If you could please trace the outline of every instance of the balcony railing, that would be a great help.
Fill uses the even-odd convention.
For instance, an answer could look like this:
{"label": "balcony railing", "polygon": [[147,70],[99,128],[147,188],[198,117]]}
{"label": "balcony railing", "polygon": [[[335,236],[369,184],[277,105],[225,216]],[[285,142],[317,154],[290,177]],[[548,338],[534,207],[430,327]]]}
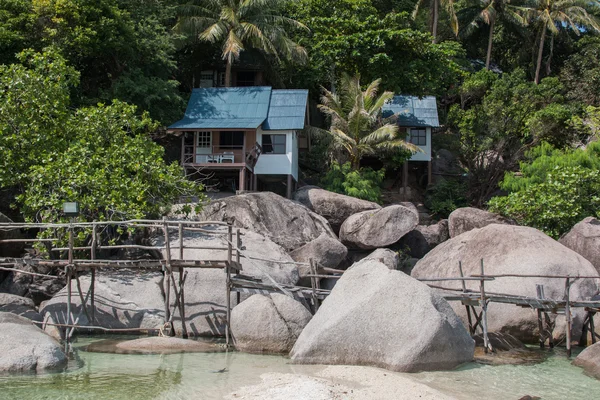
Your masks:
{"label": "balcony railing", "polygon": [[193,165],[202,164],[206,165],[213,164],[232,164],[249,163],[253,165],[252,160],[257,158],[260,153],[260,150],[257,155],[254,148],[249,151],[245,151],[237,146],[219,146],[213,146],[209,150],[211,152],[202,153],[198,153],[198,149],[196,149],[196,154],[194,154],[194,146],[185,146],[183,154],[183,164],[195,164]]}

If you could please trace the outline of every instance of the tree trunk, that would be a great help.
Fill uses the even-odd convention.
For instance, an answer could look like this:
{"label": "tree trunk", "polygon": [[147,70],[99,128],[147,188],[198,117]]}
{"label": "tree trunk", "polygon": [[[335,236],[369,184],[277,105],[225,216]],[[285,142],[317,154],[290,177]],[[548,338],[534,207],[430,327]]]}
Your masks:
{"label": "tree trunk", "polygon": [[490,21],[490,27],[489,25],[490,30],[489,35],[487,52],[486,59],[486,69],[490,71],[491,55],[493,39],[493,35],[495,22],[495,17],[492,17]]}
{"label": "tree trunk", "polygon": [[433,0],[432,17],[432,35],[433,37],[432,42],[433,44],[437,43],[437,31],[439,15],[439,0]]}
{"label": "tree trunk", "polygon": [[231,85],[231,72],[232,62],[231,57],[227,57],[226,69],[225,76],[225,87],[230,87]]}
{"label": "tree trunk", "polygon": [[553,56],[553,52],[554,40],[555,37],[554,34],[551,34],[550,54],[549,55],[546,65],[546,76],[549,76],[551,73],[551,64]]}
{"label": "tree trunk", "polygon": [[542,60],[543,51],[546,33],[547,27],[546,23],[543,24],[542,31],[540,41],[540,43],[537,60],[536,67],[535,79],[535,83],[538,84],[540,79],[540,72]]}

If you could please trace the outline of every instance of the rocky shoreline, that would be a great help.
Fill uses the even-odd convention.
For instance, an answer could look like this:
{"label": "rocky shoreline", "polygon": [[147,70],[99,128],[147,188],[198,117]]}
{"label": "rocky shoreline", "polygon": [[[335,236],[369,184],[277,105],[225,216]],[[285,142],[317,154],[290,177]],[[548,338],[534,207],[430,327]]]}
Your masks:
{"label": "rocky shoreline", "polygon": [[[305,187],[296,192],[294,202],[269,192],[245,194],[218,200],[208,205],[201,214],[187,217],[198,220],[224,221],[242,230],[242,246],[249,257],[241,259],[244,274],[258,280],[269,278],[281,284],[310,286],[309,270],[292,264],[313,259],[317,269],[345,270],[341,277],[322,281],[322,285],[334,288],[315,315],[301,302],[283,295],[242,295],[239,305],[233,294],[232,331],[237,350],[255,353],[289,354],[294,363],[304,363],[378,366],[394,371],[419,371],[451,369],[473,360],[475,343],[468,333],[464,308],[458,303],[449,304],[437,291],[414,278],[450,278],[458,276],[459,261],[467,275],[478,273],[481,258],[485,260],[486,272],[494,274],[519,274],[599,276],[600,266],[589,246],[594,234],[600,235],[600,224],[593,219],[584,220],[559,242],[532,228],[517,226],[511,221],[486,211],[469,208],[458,209],[447,219],[420,226],[419,212],[410,204],[397,204],[385,207],[313,187]],[[164,321],[161,287],[162,273],[119,272],[97,274],[96,294],[103,300],[96,303],[96,323],[109,328],[160,329]],[[187,328],[191,336],[223,336],[225,324],[225,277],[222,271],[197,269],[188,271],[186,296]],[[60,281],[52,280],[50,299],[35,303],[21,276],[10,274],[0,285],[0,311],[16,314],[35,320],[61,324],[66,322],[66,288],[53,289]],[[511,335],[517,341],[537,343],[537,317],[533,311],[509,305],[494,305],[488,321],[490,332]],[[561,298],[564,289],[561,281],[542,278],[510,278],[489,282],[489,291],[535,297],[536,284],[543,284],[547,298]],[[586,300],[597,294],[598,287],[594,279],[579,279],[571,289],[571,300]],[[189,233],[171,243],[173,255],[180,240],[197,248],[210,245],[214,237],[201,233]],[[578,339],[582,329],[584,314],[576,310],[573,320],[573,337]],[[188,259],[211,259],[211,250],[186,250]],[[562,339],[562,316],[551,314],[557,340]],[[80,300],[75,296],[72,300],[74,313],[82,314]],[[60,330],[48,327],[46,331],[60,341]],[[90,283],[85,274],[79,278],[83,291]],[[145,239],[161,246],[161,234]],[[449,289],[458,284],[440,282],[437,286]],[[85,314],[80,316],[79,324],[88,324]],[[467,282],[467,289],[478,289],[475,283]],[[268,259],[274,262],[253,261],[257,259]]]}

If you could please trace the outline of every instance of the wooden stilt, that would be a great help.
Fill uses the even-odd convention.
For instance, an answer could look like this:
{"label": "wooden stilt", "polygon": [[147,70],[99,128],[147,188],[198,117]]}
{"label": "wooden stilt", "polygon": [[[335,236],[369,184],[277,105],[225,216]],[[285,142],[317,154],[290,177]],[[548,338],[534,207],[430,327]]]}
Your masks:
{"label": "wooden stilt", "polygon": [[[69,325],[71,324],[72,302],[72,289],[71,285],[72,281],[72,265],[74,257],[74,243],[73,228],[71,223],[68,230],[68,263],[65,268],[67,289],[67,313],[66,324]],[[70,335],[68,326],[65,331],[65,352],[68,353],[69,351],[69,341]]]}
{"label": "wooden stilt", "polygon": [[226,339],[226,345],[229,346],[230,344],[230,334],[231,312],[231,264],[233,260],[233,252],[232,247],[233,239],[232,226],[228,224],[228,233],[227,235],[228,241],[227,245],[228,249],[226,268],[226,327],[225,331]]}
{"label": "wooden stilt", "polygon": [[312,298],[313,308],[315,313],[318,311],[319,307],[319,302],[316,291],[317,289],[317,279],[319,279],[317,276],[317,270],[315,266],[314,262],[312,258],[309,259],[310,269],[311,278]]}
{"label": "wooden stilt", "polygon": [[591,338],[592,344],[595,344],[596,342],[596,337],[595,328],[594,317],[595,313],[589,312],[588,311],[589,319],[589,324],[590,328],[589,329],[591,333]]}
{"label": "wooden stilt", "polygon": [[165,325],[167,325],[169,330],[169,336],[174,336],[175,334],[170,311],[170,302],[171,280],[172,272],[171,263],[170,240],[168,229],[168,225],[164,216],[163,218],[163,231],[165,243],[165,256],[166,262],[164,274],[164,279],[163,283],[165,299],[164,298],[165,310]]}
{"label": "wooden stilt", "polygon": [[403,199],[406,200],[408,199],[407,191],[408,183],[408,161],[405,161],[403,165],[403,174],[402,178],[403,192]]}
{"label": "wooden stilt", "polygon": [[431,185],[432,183],[432,160],[428,161],[428,185]]}
{"label": "wooden stilt", "polygon": [[567,357],[570,358],[572,351],[571,347],[572,337],[572,319],[570,307],[570,284],[571,286],[570,278],[567,278],[565,284],[565,293],[566,301],[565,308],[566,330],[566,339]]}
{"label": "wooden stilt", "polygon": [[241,168],[239,172],[239,192],[244,192],[246,189],[246,172],[245,168]]}
{"label": "wooden stilt", "polygon": [[[91,305],[91,321],[92,325],[96,323],[95,318],[95,291],[96,269],[91,267],[91,276],[90,289],[91,301],[90,299]],[[90,254],[90,259],[95,261],[96,257],[97,235],[97,226],[94,221],[92,228],[92,236]]]}
{"label": "wooden stilt", "polygon": [[[242,246],[241,234],[240,229],[237,229],[236,232],[236,268],[238,268],[238,270],[241,270],[241,255],[240,250]],[[239,291],[237,291],[236,294],[236,304],[240,304],[241,300],[241,295]]]}
{"label": "wooden stilt", "polygon": [[[485,280],[481,278],[480,283],[480,288],[481,298],[480,302],[482,310],[482,319],[481,324],[482,324],[485,352],[488,353],[488,351],[494,351],[490,343],[488,335],[487,322],[487,300],[485,295],[485,291],[484,284]],[[482,277],[484,274],[484,264],[482,258],[480,262],[481,273]]]}
{"label": "wooden stilt", "polygon": [[252,178],[252,190],[254,191],[258,191],[258,182],[257,175],[253,173]]}
{"label": "wooden stilt", "polygon": [[[473,335],[475,334],[475,327],[473,327],[472,320],[471,311],[469,305],[465,305],[465,306],[467,313],[467,317],[469,326],[470,334]],[[459,267],[460,277],[464,279],[464,276],[462,267],[462,263],[463,262],[459,261]],[[464,280],[461,280],[461,284],[463,293],[466,293],[466,284]]]}
{"label": "wooden stilt", "polygon": [[293,179],[292,175],[288,175],[287,178],[287,198],[290,199],[292,198],[293,186]]}
{"label": "wooden stilt", "polygon": [[[543,312],[539,307],[537,310],[538,321],[539,339],[539,343],[540,349],[545,349],[545,341],[546,337],[544,328],[543,319]],[[536,284],[536,288],[537,298],[540,299],[544,299],[544,292],[543,285]]]}
{"label": "wooden stilt", "polygon": [[[182,266],[179,270],[179,308],[181,321],[182,331],[182,336],[184,339],[188,339],[188,334],[186,325],[185,312],[185,301],[184,292],[185,272]],[[184,244],[183,242],[184,238],[183,223],[178,223],[179,249],[179,259],[182,260],[184,259]]]}

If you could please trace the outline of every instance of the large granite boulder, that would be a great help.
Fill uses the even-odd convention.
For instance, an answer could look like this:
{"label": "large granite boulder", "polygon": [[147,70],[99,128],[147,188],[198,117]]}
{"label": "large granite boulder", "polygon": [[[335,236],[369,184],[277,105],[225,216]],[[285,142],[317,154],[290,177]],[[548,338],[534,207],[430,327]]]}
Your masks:
{"label": "large granite boulder", "polygon": [[296,191],[293,196],[293,199],[299,202],[307,207],[311,210],[327,219],[335,232],[338,232],[343,222],[351,215],[367,210],[380,209],[381,207],[376,203],[365,200],[359,199],[349,196],[328,191],[315,186],[304,186]]}
{"label": "large granite boulder", "polygon": [[575,359],[572,364],[576,366],[582,367],[587,374],[595,378],[600,380],[600,341],[588,347],[581,352]]}
{"label": "large granite boulder", "polygon": [[0,312],[0,372],[17,372],[54,370],[64,368],[67,364],[68,360],[61,348],[58,342],[32,323],[29,319],[10,313]]}
{"label": "large granite boulder", "polygon": [[420,225],[400,239],[398,243],[402,251],[407,251],[410,256],[416,258],[421,258],[431,250],[441,243],[449,239],[448,220],[440,220],[437,224],[426,226]]}
{"label": "large granite boulder", "polygon": [[[71,296],[72,314],[71,322],[76,320],[79,325],[94,325],[109,328],[123,329],[127,328],[156,329],[162,327],[164,320],[164,297],[162,288],[163,274],[159,272],[119,270],[106,272],[100,271],[96,274],[96,281],[94,286],[95,298],[94,317],[92,317],[92,309],[88,300],[87,314],[82,308],[75,279],[71,282],[72,298]],[[63,324],[67,322],[67,288],[65,287],[50,300],[44,303],[40,311],[46,322]],[[84,275],[79,278],[84,297],[91,286],[91,275]],[[50,327],[47,329],[55,336],[58,332]],[[90,320],[95,317],[95,321]]]}
{"label": "large granite boulder", "polygon": [[200,220],[213,221],[222,221],[230,223],[235,227],[247,229],[265,236],[282,247],[287,251],[292,251],[315,239],[324,233],[335,238],[334,234],[326,219],[300,204],[270,192],[261,192],[233,196],[213,201],[206,206],[200,215]]}
{"label": "large granite boulder", "polygon": [[[196,269],[188,268],[185,286],[185,308],[188,334],[196,336],[221,336],[225,334],[226,312],[226,275],[224,270],[214,269]],[[283,248],[267,238],[257,233],[241,229],[241,247],[244,253],[241,259],[242,269],[241,274],[259,279],[266,283],[273,284],[273,280],[279,284],[296,285],[300,278],[299,273],[294,261]],[[186,232],[183,239],[184,246],[207,247],[222,247],[226,245],[222,236],[211,235],[195,232]],[[184,258],[194,260],[226,260],[226,252],[221,250],[184,249]],[[179,239],[175,238],[171,243],[171,256],[176,259],[179,255]],[[236,306],[236,293],[231,293],[231,305]],[[162,245],[162,237],[157,237],[156,243]],[[178,330],[179,313],[175,319]],[[241,300],[249,296],[242,295]]]}
{"label": "large granite boulder", "polygon": [[578,223],[567,233],[563,237],[559,239],[559,242],[574,251],[580,254],[592,263],[598,272],[600,272],[600,220],[592,217],[588,217]]}
{"label": "large granite boulder", "polygon": [[11,272],[0,285],[0,292],[31,298],[38,305],[43,301],[48,300],[61,290],[66,284],[62,270],[55,267],[32,264],[26,264],[19,267],[20,270],[39,274],[48,275],[47,277],[35,276],[15,272]]}
{"label": "large granite boulder", "polygon": [[[316,239],[289,253],[293,260],[298,262],[307,263],[312,259],[316,267],[335,268],[345,259],[348,253],[348,249],[338,240],[333,238],[326,234],[323,234]],[[309,266],[299,264],[298,268],[301,279],[300,285],[310,286],[310,280],[305,276],[311,273]]]}
{"label": "large granite boulder", "polygon": [[128,354],[163,354],[194,353],[198,352],[207,353],[222,352],[226,350],[217,343],[204,341],[200,341],[170,337],[156,337],[148,337],[131,340],[104,340],[92,343],[86,347],[86,351],[90,352],[105,353]]}
{"label": "large granite boulder", "polygon": [[288,353],[303,329],[312,317],[311,313],[299,302],[283,294],[274,293],[269,295],[254,295],[242,302],[233,309],[231,317],[231,328],[236,348],[241,351],[256,353]]}
{"label": "large granite boulder", "polygon": [[38,321],[42,322],[42,317],[37,311],[34,303],[31,299],[6,293],[0,293],[0,312],[8,312],[19,315],[32,320]]}
{"label": "large granite boulder", "polygon": [[[480,229],[475,229],[453,238],[439,245],[418,262],[411,273],[414,278],[447,278],[459,276],[458,262],[462,262],[462,266],[465,276],[480,274],[480,260],[483,259],[485,274],[569,275],[598,276],[597,272],[588,260],[534,228],[500,224],[492,224]],[[537,317],[535,310],[508,304],[491,303],[488,308],[488,329],[492,332],[508,333],[525,342],[534,343],[538,340]],[[545,298],[563,299],[565,282],[563,279],[510,277],[502,277],[485,283],[485,291],[520,296],[536,297],[536,284],[544,285]],[[596,291],[596,282],[592,279],[579,279],[572,284],[570,295],[572,300],[589,299]],[[579,337],[582,327],[583,315],[581,310],[574,310],[573,337]],[[460,288],[459,281],[438,281],[435,285],[450,288]],[[466,321],[464,307],[458,302],[451,302],[455,311]],[[479,281],[465,281],[468,289],[479,291]],[[557,325],[557,331],[565,331]]]}
{"label": "large granite boulder", "polygon": [[389,246],[397,242],[406,234],[414,229],[418,223],[418,215],[408,208],[400,205],[393,205],[381,209],[361,212],[353,215],[346,219],[340,229],[340,239],[346,246],[361,249],[375,249]]}
{"label": "large granite boulder", "polygon": [[379,248],[368,254],[355,255],[355,262],[359,262],[367,260],[371,260],[380,262],[387,266],[391,270],[395,270],[399,268],[400,259],[397,252],[390,249],[384,248]]}
{"label": "large granite boulder", "polygon": [[290,354],[294,363],[368,365],[403,372],[411,372],[450,369],[473,359],[474,343],[461,322],[446,301],[426,285],[399,271],[393,271],[380,262],[370,260],[358,263],[346,271],[313,318],[301,333]]}
{"label": "large granite boulder", "polygon": [[514,222],[500,215],[476,208],[468,207],[455,209],[449,216],[448,221],[449,234],[451,238],[453,238],[465,232],[478,228],[482,228],[491,224],[514,224]]}
{"label": "large granite boulder", "polygon": [[[15,242],[11,243],[0,243],[0,258],[5,257],[12,257],[19,258],[23,255],[25,247],[25,243],[21,242]],[[12,229],[10,230],[0,230],[0,240],[11,239],[17,239],[24,238],[20,230]],[[12,223],[13,221],[2,213],[0,213],[0,223]],[[3,271],[0,271],[0,277],[3,273]]]}

